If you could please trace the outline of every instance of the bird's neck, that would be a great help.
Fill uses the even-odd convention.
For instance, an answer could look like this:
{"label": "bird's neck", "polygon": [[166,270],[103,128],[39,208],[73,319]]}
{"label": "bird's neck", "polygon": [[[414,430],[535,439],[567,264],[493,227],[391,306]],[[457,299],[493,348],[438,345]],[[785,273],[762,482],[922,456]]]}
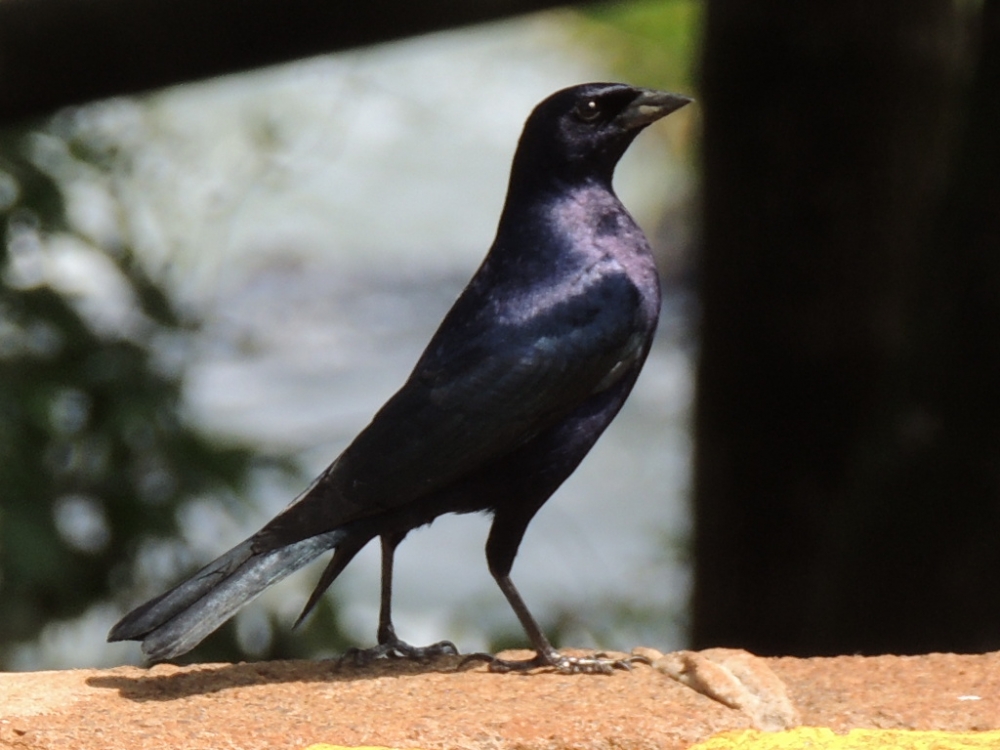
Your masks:
{"label": "bird's neck", "polygon": [[515,154],[509,178],[508,200],[514,197],[526,200],[536,199],[539,195],[564,193],[591,185],[598,185],[610,190],[616,161],[603,153],[591,154],[589,159],[567,158],[556,158],[547,148],[529,147],[522,143]]}
{"label": "bird's neck", "polygon": [[500,222],[501,227],[507,224],[530,223],[536,221],[547,222],[550,211],[557,205],[575,202],[582,196],[603,196],[602,202],[611,201],[618,203],[611,182],[611,175],[564,176],[556,174],[539,174],[537,171],[531,174],[517,175],[512,173],[508,191]]}
{"label": "bird's neck", "polygon": [[522,262],[547,264],[551,260],[563,264],[579,254],[582,249],[598,246],[597,240],[610,218],[616,227],[621,220],[638,231],[624,206],[619,201],[610,184],[602,180],[590,180],[579,183],[563,183],[541,182],[532,185],[532,190],[512,190],[508,195],[498,228],[494,249],[512,261],[516,257]]}

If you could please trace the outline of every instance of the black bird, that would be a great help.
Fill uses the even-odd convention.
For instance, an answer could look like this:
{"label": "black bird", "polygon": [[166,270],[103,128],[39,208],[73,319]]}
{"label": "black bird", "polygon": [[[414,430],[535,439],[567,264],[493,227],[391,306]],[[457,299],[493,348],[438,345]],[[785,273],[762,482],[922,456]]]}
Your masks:
{"label": "black bird", "polygon": [[382,588],[377,647],[361,654],[417,657],[457,652],[449,642],[419,649],[397,639],[390,616],[394,550],[407,533],[443,514],[485,511],[494,515],[485,550],[490,571],[515,612],[537,654],[520,663],[492,659],[492,668],[502,670],[549,666],[565,672],[605,671],[624,664],[601,657],[569,658],[551,646],[513,584],[509,574],[526,527],[540,507],[575,469],[625,402],[648,353],[658,318],[660,295],[658,278],[646,237],[612,190],[612,175],[617,162],[641,129],[690,102],[685,96],[609,83],[592,83],[560,90],[539,104],[527,120],[513,160],[508,192],[494,243],[478,271],[444,319],[406,382],[348,447],[302,495],[261,530],[171,590],[131,611],[110,631],[109,641],[140,640],[146,657],[157,661],[186,653],[267,587],[332,549],[336,550],[298,621],[302,619],[357,552],[377,536],[382,544]]}

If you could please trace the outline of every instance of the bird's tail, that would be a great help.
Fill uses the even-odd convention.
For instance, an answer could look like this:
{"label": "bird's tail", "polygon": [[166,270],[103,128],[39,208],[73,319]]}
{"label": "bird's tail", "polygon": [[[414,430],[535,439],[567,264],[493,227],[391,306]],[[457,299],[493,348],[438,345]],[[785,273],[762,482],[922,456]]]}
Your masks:
{"label": "bird's tail", "polygon": [[121,619],[110,631],[107,641],[138,640],[142,642],[142,651],[151,660],[170,659],[189,651],[236,613],[238,609],[256,597],[267,587],[309,563],[320,555],[341,543],[347,534],[346,529],[338,529],[265,552],[253,552],[253,538],[246,540],[203,568],[186,581],[160,596],[140,606]]}

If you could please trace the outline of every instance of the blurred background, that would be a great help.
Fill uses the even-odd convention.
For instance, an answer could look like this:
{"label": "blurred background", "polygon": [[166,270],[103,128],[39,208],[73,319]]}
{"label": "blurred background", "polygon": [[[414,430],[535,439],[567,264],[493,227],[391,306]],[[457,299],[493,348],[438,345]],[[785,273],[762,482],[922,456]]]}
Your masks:
{"label": "blurred background", "polygon": [[[617,80],[692,94],[698,102],[643,133],[619,167],[615,186],[655,247],[666,293],[657,343],[629,403],[585,462],[531,523],[512,577],[558,645],[607,648],[734,646],[765,654],[901,653],[1000,649],[1000,142],[1000,0],[780,3],[743,0],[663,0],[563,6],[518,0],[474,4],[375,2],[350,11],[314,0],[258,1],[1,0],[0,5],[0,668],[16,670],[139,663],[138,644],[104,644],[105,633],[124,611],[162,590],[261,527],[331,461],[399,385],[491,242],[519,129],[534,104],[558,88],[588,80]],[[486,517],[446,517],[410,535],[398,554],[395,609],[399,635],[415,644],[451,638],[465,651],[523,644],[522,633],[485,567]],[[312,567],[274,587],[182,661],[326,656],[373,643],[378,607],[378,554],[374,547],[359,555],[298,632],[289,628],[320,571]]]}

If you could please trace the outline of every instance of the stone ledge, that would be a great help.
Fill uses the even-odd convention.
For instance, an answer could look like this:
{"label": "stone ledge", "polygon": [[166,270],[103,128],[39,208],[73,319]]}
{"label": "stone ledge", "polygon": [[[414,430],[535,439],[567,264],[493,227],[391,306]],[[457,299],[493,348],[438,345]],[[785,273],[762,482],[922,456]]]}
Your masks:
{"label": "stone ledge", "polygon": [[487,673],[481,666],[456,672],[457,658],[443,658],[427,666],[387,661],[363,668],[302,661],[112,669],[0,674],[0,748],[134,750],[145,747],[299,750],[315,744],[477,749],[646,748],[685,749],[720,732],[752,728],[773,721],[829,728],[840,734],[858,728],[982,731],[1000,729],[1000,653],[977,655],[934,654],[908,657],[758,658],[736,650],[712,649],[665,655],[651,667],[643,665],[610,676],[549,674],[509,675]]}

